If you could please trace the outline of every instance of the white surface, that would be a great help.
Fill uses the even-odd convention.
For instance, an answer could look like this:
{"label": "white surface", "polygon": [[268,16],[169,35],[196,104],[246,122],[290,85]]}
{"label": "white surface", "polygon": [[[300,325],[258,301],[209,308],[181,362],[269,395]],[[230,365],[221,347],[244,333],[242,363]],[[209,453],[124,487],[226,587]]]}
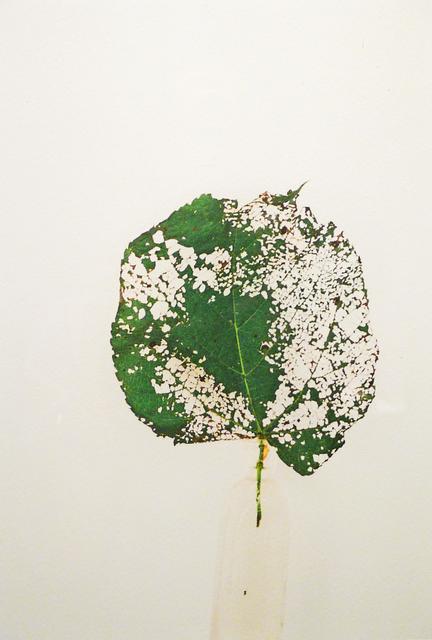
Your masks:
{"label": "white surface", "polygon": [[432,5],[427,1],[241,1],[237,2],[9,1],[0,2],[0,208],[2,216],[1,553],[0,639],[6,640],[204,640],[208,635],[216,564],[217,534],[227,490],[253,462],[243,442],[176,447],[145,429],[129,411],[113,373],[109,343],[110,323],[117,307],[119,259],[128,241],[202,191],[247,201],[263,190],[282,192],[309,179],[300,203],[309,205],[322,221],[332,219],[345,230],[363,258],[375,330],[381,345],[377,398],[366,418],[349,432],[346,446],[312,478],[303,478],[281,467],[291,498],[291,543],[296,552],[291,559],[285,637],[300,640],[403,640],[432,638],[431,529],[431,363],[430,249],[431,83],[430,78]]}

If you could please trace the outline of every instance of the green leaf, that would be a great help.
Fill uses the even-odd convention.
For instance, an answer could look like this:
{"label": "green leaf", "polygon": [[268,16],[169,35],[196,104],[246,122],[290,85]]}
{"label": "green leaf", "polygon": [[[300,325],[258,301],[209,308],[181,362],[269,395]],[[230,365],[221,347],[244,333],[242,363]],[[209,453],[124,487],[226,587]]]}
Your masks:
{"label": "green leaf", "polygon": [[360,259],[345,236],[333,223],[319,224],[308,207],[298,210],[296,203],[300,189],[281,195],[263,194],[249,204],[238,208],[236,201],[203,195],[173,213],[168,219],[137,238],[127,248],[122,262],[120,303],[112,330],[112,344],[117,375],[132,411],[158,435],[172,437],[175,443],[196,443],[223,439],[258,438],[262,449],[264,441],[275,447],[280,458],[301,475],[310,475],[344,443],[344,432],[364,415],[374,396],[374,369],[379,350],[370,330],[367,298]]}

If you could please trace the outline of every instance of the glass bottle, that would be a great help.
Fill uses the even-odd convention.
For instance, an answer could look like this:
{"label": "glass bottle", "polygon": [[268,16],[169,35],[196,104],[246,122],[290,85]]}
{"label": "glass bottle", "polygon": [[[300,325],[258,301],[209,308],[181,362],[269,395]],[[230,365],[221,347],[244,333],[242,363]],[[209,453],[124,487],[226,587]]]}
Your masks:
{"label": "glass bottle", "polygon": [[216,590],[210,640],[280,640],[283,625],[288,558],[288,502],[283,483],[278,479],[274,468],[277,461],[274,455],[265,460],[262,472],[261,486],[262,516],[257,527],[257,469],[252,465],[247,476],[232,487],[222,527],[216,578]]}

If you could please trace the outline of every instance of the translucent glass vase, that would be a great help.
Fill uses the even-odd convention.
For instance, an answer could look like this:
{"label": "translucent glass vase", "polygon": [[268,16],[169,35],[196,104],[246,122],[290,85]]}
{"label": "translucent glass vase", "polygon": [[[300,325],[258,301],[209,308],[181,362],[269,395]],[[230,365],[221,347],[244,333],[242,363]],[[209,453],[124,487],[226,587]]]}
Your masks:
{"label": "translucent glass vase", "polygon": [[277,462],[272,455],[265,462],[262,477],[261,495],[262,499],[262,518],[257,528],[256,497],[256,468],[252,465],[247,476],[231,488],[221,534],[218,564],[216,575],[216,588],[210,640],[280,640],[283,626],[288,560],[288,502],[283,483],[279,482],[273,467]]}

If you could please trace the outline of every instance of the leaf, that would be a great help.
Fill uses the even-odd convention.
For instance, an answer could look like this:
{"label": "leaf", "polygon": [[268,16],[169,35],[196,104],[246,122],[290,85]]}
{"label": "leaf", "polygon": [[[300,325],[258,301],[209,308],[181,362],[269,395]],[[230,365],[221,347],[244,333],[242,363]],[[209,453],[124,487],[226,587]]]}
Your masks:
{"label": "leaf", "polygon": [[280,458],[301,475],[311,474],[343,444],[345,431],[364,415],[374,396],[374,369],[378,354],[377,343],[370,331],[367,297],[360,259],[346,237],[333,223],[319,224],[308,207],[297,210],[298,189],[285,195],[262,194],[246,206],[238,207],[236,201],[203,195],[173,213],[168,219],[137,238],[127,248],[122,262],[120,304],[111,332],[116,373],[132,411],[158,435],[172,437],[175,443],[196,443],[223,439],[256,438],[275,447]]}

